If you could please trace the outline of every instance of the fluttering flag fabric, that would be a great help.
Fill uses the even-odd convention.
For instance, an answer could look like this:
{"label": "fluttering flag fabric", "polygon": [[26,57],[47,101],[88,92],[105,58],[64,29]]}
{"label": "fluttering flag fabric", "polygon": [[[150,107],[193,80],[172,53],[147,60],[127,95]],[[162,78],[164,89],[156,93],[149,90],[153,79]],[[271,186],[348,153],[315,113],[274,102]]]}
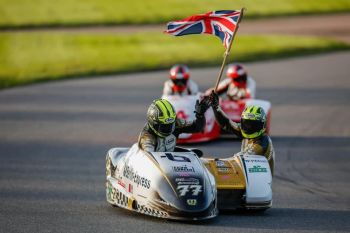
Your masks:
{"label": "fluttering flag fabric", "polygon": [[168,23],[166,33],[176,36],[180,36],[192,34],[202,34],[202,33],[215,35],[219,37],[227,50],[233,37],[234,31],[237,26],[241,11],[223,10],[213,11],[203,14],[191,16],[183,20],[175,21]]}

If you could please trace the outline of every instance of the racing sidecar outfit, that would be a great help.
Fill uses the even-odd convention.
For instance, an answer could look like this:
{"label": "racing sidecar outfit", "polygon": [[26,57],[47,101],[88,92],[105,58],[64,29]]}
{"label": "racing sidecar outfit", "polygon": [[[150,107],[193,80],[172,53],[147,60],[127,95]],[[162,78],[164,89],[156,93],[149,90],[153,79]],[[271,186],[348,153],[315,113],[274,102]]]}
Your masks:
{"label": "racing sidecar outfit", "polygon": [[170,152],[174,151],[176,145],[176,141],[178,137],[181,133],[194,133],[202,131],[204,127],[206,122],[204,114],[198,114],[196,120],[189,122],[182,119],[176,119],[175,128],[173,133],[166,137],[161,137],[155,134],[148,124],[145,125],[139,137],[138,143],[140,148],[146,151],[151,152],[165,152],[169,151]]}
{"label": "racing sidecar outfit", "polygon": [[195,82],[190,79],[186,81],[187,82],[185,90],[179,90],[172,80],[168,80],[164,83],[163,94],[164,95],[196,95],[198,92],[198,86]]}
{"label": "racing sidecar outfit", "polygon": [[256,83],[252,77],[247,77],[247,83],[246,88],[242,88],[237,86],[232,82],[231,78],[227,78],[220,82],[216,91],[218,95],[224,94],[225,92],[229,99],[234,100],[238,100],[246,98],[255,98]]}
{"label": "racing sidecar outfit", "polygon": [[274,162],[275,154],[272,142],[270,137],[264,133],[260,136],[256,138],[243,138],[241,127],[238,123],[231,121],[221,109],[222,108],[218,107],[213,109],[214,113],[217,121],[222,128],[226,131],[232,133],[236,135],[242,140],[241,149],[242,154],[246,154],[261,155],[266,157],[268,161],[270,166],[271,171],[272,175],[274,171]]}

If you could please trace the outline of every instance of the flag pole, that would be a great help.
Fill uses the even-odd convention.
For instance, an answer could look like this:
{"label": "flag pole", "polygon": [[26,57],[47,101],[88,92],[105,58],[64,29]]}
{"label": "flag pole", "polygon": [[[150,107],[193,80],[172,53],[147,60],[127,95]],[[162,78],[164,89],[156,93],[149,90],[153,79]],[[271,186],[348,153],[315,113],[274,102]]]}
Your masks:
{"label": "flag pole", "polygon": [[233,41],[235,37],[237,31],[239,27],[239,23],[240,23],[243,16],[243,15],[245,8],[241,8],[241,12],[238,19],[237,24],[234,31],[231,42],[230,42],[229,46],[226,50],[224,54],[224,56],[223,63],[222,63],[220,71],[217,79],[216,82],[214,90],[216,92],[222,75],[224,67],[226,63],[227,58],[230,52]]}

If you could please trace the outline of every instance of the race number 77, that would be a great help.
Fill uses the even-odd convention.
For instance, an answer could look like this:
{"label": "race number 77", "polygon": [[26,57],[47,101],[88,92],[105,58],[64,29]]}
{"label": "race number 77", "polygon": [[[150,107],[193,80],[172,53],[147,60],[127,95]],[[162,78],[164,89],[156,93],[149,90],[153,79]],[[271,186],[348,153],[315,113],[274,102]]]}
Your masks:
{"label": "race number 77", "polygon": [[200,185],[179,185],[177,188],[178,191],[180,196],[184,196],[190,191],[192,192],[192,196],[198,196],[199,192],[202,192],[202,186]]}

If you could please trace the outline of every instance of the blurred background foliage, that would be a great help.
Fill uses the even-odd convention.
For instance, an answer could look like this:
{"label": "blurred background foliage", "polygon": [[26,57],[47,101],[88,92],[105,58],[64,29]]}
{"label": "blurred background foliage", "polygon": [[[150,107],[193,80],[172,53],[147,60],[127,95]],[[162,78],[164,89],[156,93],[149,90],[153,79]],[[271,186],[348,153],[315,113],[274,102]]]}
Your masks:
{"label": "blurred background foliage", "polygon": [[[293,15],[323,14],[327,13],[350,12],[350,0],[234,0],[154,0],[150,1],[136,0],[132,2],[123,0],[21,0],[0,0],[0,88],[4,88],[47,80],[53,80],[77,77],[138,71],[165,69],[175,63],[185,63],[191,66],[200,66],[217,65],[221,63],[224,50],[219,39],[209,35],[178,37],[174,37],[158,32],[147,32],[147,27],[140,28],[141,33],[133,34],[115,34],[111,32],[97,33],[91,31],[80,33],[67,32],[64,28],[76,26],[81,29],[87,26],[91,27],[100,25],[163,24],[172,20],[181,19],[194,14],[204,13],[211,10],[248,8],[244,20],[258,20],[262,17],[287,17]],[[238,33],[231,55],[237,62],[252,61],[349,49],[350,45],[346,43],[327,38],[287,35],[242,35]],[[43,27],[47,29],[40,31],[33,31],[32,27],[37,28]],[[56,27],[63,28],[60,32],[52,31]]]}
{"label": "blurred background foliage", "polygon": [[162,23],[169,21],[183,18],[194,14],[203,13],[214,10],[231,9],[239,9],[243,6],[247,8],[246,18],[252,18],[312,14],[342,12],[350,12],[350,0],[233,0],[149,0],[133,0],[132,2],[125,0],[17,0],[0,0],[0,27],[58,25],[77,25],[120,24],[139,24]]}

